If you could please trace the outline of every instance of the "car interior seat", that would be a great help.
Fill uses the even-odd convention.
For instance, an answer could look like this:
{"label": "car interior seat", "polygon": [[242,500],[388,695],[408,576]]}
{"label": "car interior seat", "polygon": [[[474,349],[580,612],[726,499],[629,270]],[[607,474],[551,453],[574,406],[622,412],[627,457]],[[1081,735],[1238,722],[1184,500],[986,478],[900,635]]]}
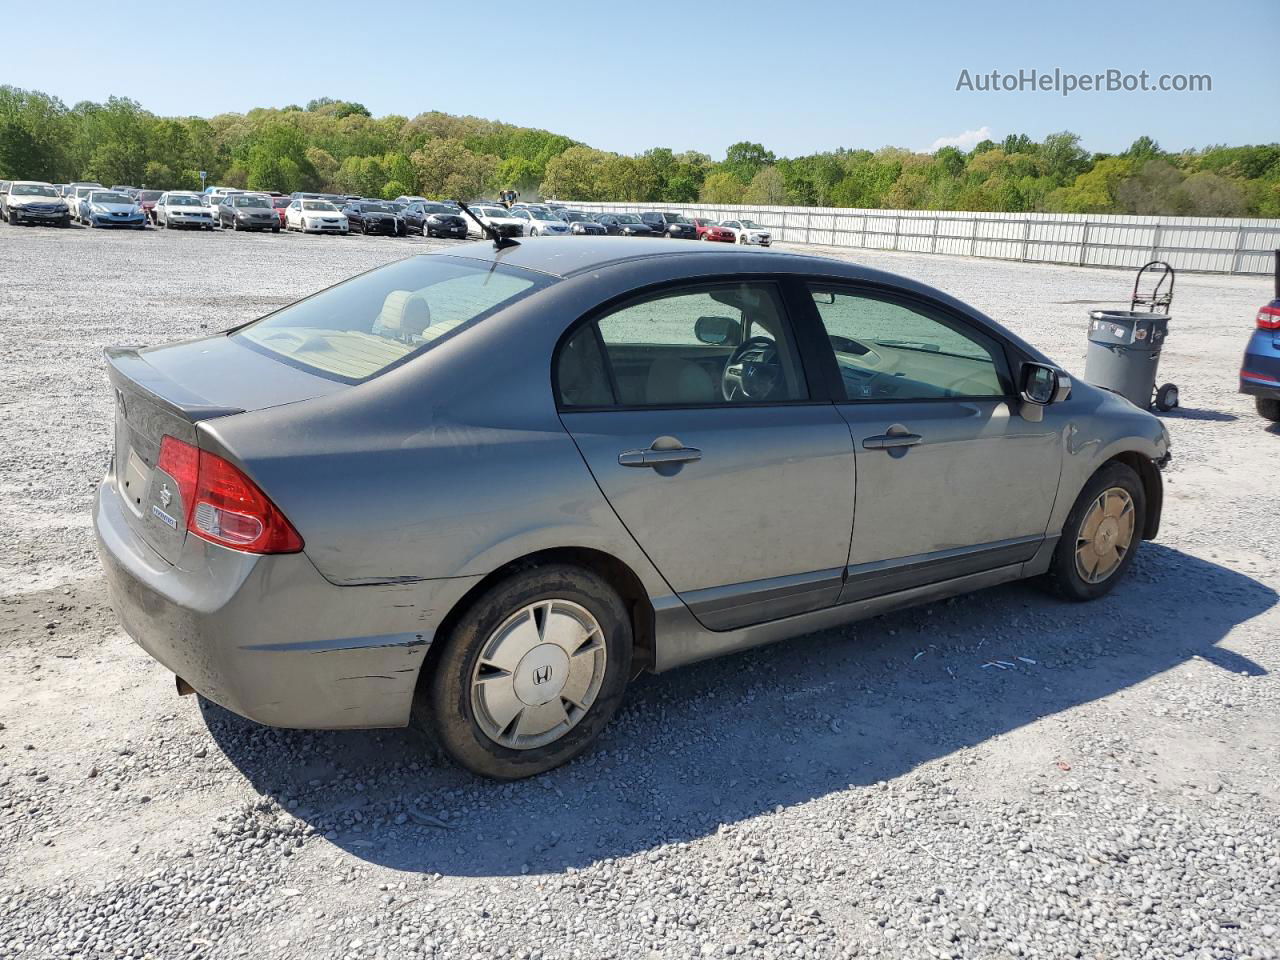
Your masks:
{"label": "car interior seat", "polygon": [[431,323],[431,311],[427,300],[419,293],[402,290],[394,290],[385,297],[383,306],[374,323],[372,332],[404,342],[410,342],[416,337],[420,336]]}

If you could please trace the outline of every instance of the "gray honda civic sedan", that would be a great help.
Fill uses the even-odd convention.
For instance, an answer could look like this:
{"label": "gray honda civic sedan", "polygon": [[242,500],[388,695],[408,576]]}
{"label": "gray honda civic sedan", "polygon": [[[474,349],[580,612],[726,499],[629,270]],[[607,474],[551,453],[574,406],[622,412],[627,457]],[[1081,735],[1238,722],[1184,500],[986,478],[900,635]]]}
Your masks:
{"label": "gray honda civic sedan", "polygon": [[1045,356],[973,308],[917,282],[836,260],[743,248],[604,238],[460,246],[386,265],[227,332],[166,346],[107,350],[116,407],[114,461],[97,494],[93,520],[111,595],[126,631],[191,690],[262,724],[301,728],[423,727],[469,770],[499,779],[535,775],[583,751],[610,721],[632,677],[1019,578],[1042,577],[1070,599],[1091,600],[1112,589],[1159,524],[1169,437],[1159,420],[1120,397],[1070,379]]}

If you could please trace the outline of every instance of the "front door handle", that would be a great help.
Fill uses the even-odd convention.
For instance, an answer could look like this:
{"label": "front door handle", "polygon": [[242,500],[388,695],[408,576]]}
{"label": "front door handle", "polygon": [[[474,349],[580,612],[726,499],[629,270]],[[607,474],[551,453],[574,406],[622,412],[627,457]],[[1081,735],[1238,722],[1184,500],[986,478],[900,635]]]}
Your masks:
{"label": "front door handle", "polygon": [[874,450],[881,449],[886,450],[913,446],[921,444],[923,438],[919,435],[903,432],[892,432],[881,435],[865,438],[863,442],[864,449]]}
{"label": "front door handle", "polygon": [[679,441],[669,437],[659,437],[648,449],[626,451],[619,454],[618,461],[620,465],[631,467],[659,467],[682,464],[701,460],[702,454],[700,449],[683,446]]}

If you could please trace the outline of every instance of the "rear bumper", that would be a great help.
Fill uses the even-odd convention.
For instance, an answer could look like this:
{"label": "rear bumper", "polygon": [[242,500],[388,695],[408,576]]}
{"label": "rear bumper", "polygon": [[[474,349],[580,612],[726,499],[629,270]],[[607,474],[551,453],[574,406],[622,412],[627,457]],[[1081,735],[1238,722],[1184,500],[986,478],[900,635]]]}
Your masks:
{"label": "rear bumper", "polygon": [[328,729],[404,726],[408,721],[417,677],[439,619],[479,578],[459,578],[403,584],[339,587],[324,579],[304,554],[261,556],[242,554],[188,537],[178,564],[165,563],[129,526],[113,475],[109,475],[98,488],[93,513],[96,540],[111,599],[124,629],[146,652],[209,699],[246,718],[272,726]]}
{"label": "rear bumper", "polygon": [[1246,350],[1240,369],[1239,389],[1241,393],[1267,398],[1280,398],[1280,332],[1259,330],[1254,333]]}

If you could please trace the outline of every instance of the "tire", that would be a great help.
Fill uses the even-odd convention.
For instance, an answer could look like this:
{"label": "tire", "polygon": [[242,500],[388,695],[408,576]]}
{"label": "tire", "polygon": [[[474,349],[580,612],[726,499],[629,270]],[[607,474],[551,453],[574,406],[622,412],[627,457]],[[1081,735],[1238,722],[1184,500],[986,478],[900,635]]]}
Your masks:
{"label": "tire", "polygon": [[1157,410],[1164,412],[1177,408],[1179,404],[1179,392],[1177,386],[1171,383],[1166,383],[1159,387],[1155,395],[1155,405]]}
{"label": "tire", "polygon": [[276,234],[280,233],[280,227],[278,226],[273,226],[271,233]]}
{"label": "tire", "polygon": [[[623,697],[631,671],[632,637],[630,618],[620,597],[607,582],[592,572],[571,565],[553,564],[526,567],[489,588],[466,610],[445,637],[431,674],[420,681],[413,711],[414,725],[435,738],[451,758],[473,773],[503,781],[534,776],[568,762],[588,748],[614,715]],[[571,626],[584,612],[597,623],[604,638],[593,643],[589,632],[578,656],[592,659],[572,662],[591,673],[594,694],[583,713],[567,706],[557,687],[546,705],[555,702],[571,720],[567,730],[552,729],[540,736],[555,736],[550,742],[512,746],[497,742],[483,727],[497,725],[492,716],[477,717],[477,690],[490,689],[475,682],[482,653],[493,646],[505,632],[517,628],[531,604],[554,600],[553,615]],[[538,690],[538,674],[546,670],[544,682],[558,679],[550,665],[540,666],[535,652],[522,657],[511,672],[513,690],[522,681],[526,697]],[[547,648],[556,665],[569,677],[568,660],[553,643],[539,642],[534,651]],[[513,744],[528,709],[517,698],[518,711],[508,725]]]}
{"label": "tire", "polygon": [[1274,422],[1280,422],[1280,399],[1271,398],[1255,397],[1256,408],[1259,415],[1265,419]]}
{"label": "tire", "polygon": [[[1123,577],[1132,562],[1142,540],[1146,514],[1145,491],[1139,478],[1133,469],[1123,463],[1113,462],[1105,465],[1088,481],[1074,503],[1066,520],[1047,575],[1048,582],[1057,593],[1070,600],[1085,601],[1097,599],[1109,593]],[[1108,495],[1107,504],[1121,499],[1121,517],[1126,513],[1131,517],[1129,540],[1117,564],[1098,580],[1091,579],[1082,572],[1091,559],[1086,526],[1103,495]],[[1122,540],[1126,525],[1121,519],[1113,529],[1119,529],[1114,538],[1109,537],[1107,542]],[[1105,560],[1099,560],[1094,576],[1103,571]],[[1123,508],[1123,498],[1118,493],[1128,497],[1128,511]],[[1086,559],[1078,561],[1077,550],[1082,550]],[[1106,533],[1100,527],[1094,527],[1095,533]]]}

